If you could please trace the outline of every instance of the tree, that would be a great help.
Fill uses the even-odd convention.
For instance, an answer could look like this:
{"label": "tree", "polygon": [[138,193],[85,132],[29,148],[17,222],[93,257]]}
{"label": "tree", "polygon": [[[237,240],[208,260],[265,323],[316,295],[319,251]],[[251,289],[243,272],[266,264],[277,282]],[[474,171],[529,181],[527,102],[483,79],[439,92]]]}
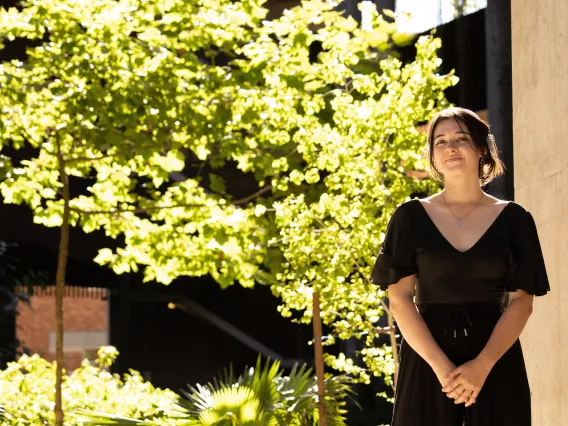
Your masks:
{"label": "tree", "polygon": [[[183,233],[191,238],[182,244],[183,258],[165,259],[162,252],[128,254],[128,248],[118,251],[124,261],[114,267],[118,273],[136,269],[135,257],[140,264],[148,263],[145,277],[167,283],[173,278],[172,269],[178,269],[178,274],[193,272],[208,273],[210,265],[224,254],[213,244],[203,244],[203,240],[222,240],[238,226],[238,201],[207,194],[197,178],[169,186],[164,184],[169,173],[181,171],[184,166],[183,150],[189,150],[204,161],[209,152],[206,144],[222,143],[230,98],[235,83],[226,78],[231,74],[222,67],[202,64],[196,50],[235,50],[235,41],[246,43],[253,35],[252,26],[258,25],[265,12],[253,1],[233,5],[227,1],[204,4],[166,1],[143,2],[126,0],[119,2],[103,0],[89,3],[36,1],[24,2],[21,9],[1,10],[0,31],[3,43],[19,38],[27,38],[36,44],[27,50],[27,62],[15,60],[2,64],[0,75],[0,132],[2,143],[24,150],[24,159],[15,164],[0,187],[5,203],[27,203],[33,209],[35,222],[62,228],[56,282],[56,347],[57,369],[55,416],[58,426],[63,422],[61,393],[63,346],[62,301],[70,226],[80,226],[88,232],[104,228],[110,237],[125,236],[129,247],[134,241],[175,246],[172,236]],[[208,161],[218,166],[225,161],[210,155]],[[249,241],[246,231],[241,237],[227,243]],[[225,275],[246,279],[246,272]],[[217,178],[211,186],[218,191],[221,184]],[[209,25],[201,25],[213,17],[218,19]],[[102,251],[99,259],[104,260],[109,251]],[[213,274],[222,283],[224,276]],[[177,211],[164,212],[176,205]],[[209,257],[209,264],[198,261]],[[212,125],[214,115],[219,121]]]}
{"label": "tree", "polygon": [[[388,308],[367,279],[388,218],[396,204],[415,191],[428,189],[434,184],[414,178],[406,172],[425,168],[418,151],[425,138],[416,128],[447,104],[442,91],[457,80],[453,75],[438,75],[437,38],[423,37],[418,40],[416,61],[405,65],[389,53],[394,45],[409,41],[369,3],[361,3],[364,26],[334,10],[334,2],[306,1],[274,21],[264,21],[263,0],[186,2],[182,0],[100,0],[88,2],[32,0],[21,8],[0,11],[0,32],[3,43],[21,37],[34,41],[26,62],[12,61],[0,67],[0,139],[27,154],[0,185],[5,203],[27,203],[39,224],[62,227],[57,282],[57,337],[58,375],[61,379],[62,342],[61,299],[65,278],[69,225],[91,232],[102,228],[108,236],[123,240],[119,249],[102,248],[95,260],[121,274],[143,268],[145,279],[168,283],[180,276],[211,275],[221,285],[267,283],[283,301],[282,315],[289,316],[298,311],[298,321],[311,322],[313,292],[321,294],[322,319],[340,339],[364,335],[368,348],[362,352],[370,370],[355,370],[343,357],[327,359],[336,368],[361,374],[365,381],[372,374],[391,376],[393,361],[388,347],[374,348],[377,320]],[[252,190],[238,199],[237,172]],[[57,424],[62,425],[61,392],[57,392]]]}

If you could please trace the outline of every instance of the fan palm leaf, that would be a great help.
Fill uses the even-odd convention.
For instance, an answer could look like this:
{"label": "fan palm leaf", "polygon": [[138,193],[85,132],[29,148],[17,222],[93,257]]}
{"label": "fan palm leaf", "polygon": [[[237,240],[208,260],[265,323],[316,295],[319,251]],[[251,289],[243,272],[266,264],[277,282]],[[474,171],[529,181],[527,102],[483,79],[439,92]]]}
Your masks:
{"label": "fan palm leaf", "polygon": [[245,386],[225,387],[213,392],[205,386],[200,386],[195,393],[188,394],[186,405],[194,415],[198,414],[194,420],[188,424],[198,426],[231,426],[235,425],[244,426],[266,426],[276,424],[273,420],[271,414],[263,410],[261,402],[252,389]]}
{"label": "fan palm leaf", "polygon": [[276,408],[280,399],[280,395],[277,389],[276,384],[277,379],[281,377],[280,362],[276,361],[272,362],[268,358],[263,367],[261,358],[259,356],[255,368],[247,368],[246,372],[240,379],[240,384],[250,387],[256,394],[260,401],[264,410],[272,413]]}
{"label": "fan palm leaf", "polygon": [[245,387],[253,390],[259,401],[264,412],[271,413],[280,407],[280,401],[281,397],[277,388],[277,383],[282,373],[280,369],[280,361],[275,361],[271,362],[269,358],[263,366],[261,357],[259,357],[255,367],[246,367],[244,373],[237,378],[233,373],[232,365],[211,382],[205,385],[188,386],[188,391],[182,390],[181,392],[184,398],[181,403],[186,408],[195,416],[199,416],[200,412],[209,408],[212,401],[212,395],[224,389],[238,387]]}
{"label": "fan palm leaf", "polygon": [[95,412],[83,410],[78,410],[74,412],[79,415],[83,424],[88,425],[103,425],[126,426],[153,426],[156,424],[148,421],[132,419],[124,417],[102,413]]}

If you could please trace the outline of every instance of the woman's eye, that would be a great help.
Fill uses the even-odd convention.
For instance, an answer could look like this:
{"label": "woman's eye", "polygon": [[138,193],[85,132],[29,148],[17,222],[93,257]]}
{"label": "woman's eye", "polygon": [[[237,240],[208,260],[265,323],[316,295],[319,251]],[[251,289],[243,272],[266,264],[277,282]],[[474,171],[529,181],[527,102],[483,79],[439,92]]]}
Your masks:
{"label": "woman's eye", "polygon": [[447,142],[444,140],[441,140],[437,141],[436,145],[438,145]]}

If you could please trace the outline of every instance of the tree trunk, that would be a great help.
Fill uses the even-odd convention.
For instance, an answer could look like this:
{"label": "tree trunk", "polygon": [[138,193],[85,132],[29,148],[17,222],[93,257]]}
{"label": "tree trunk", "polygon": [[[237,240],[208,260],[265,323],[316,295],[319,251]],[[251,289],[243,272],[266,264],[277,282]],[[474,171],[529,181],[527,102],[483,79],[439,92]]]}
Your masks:
{"label": "tree trunk", "polygon": [[392,349],[392,354],[394,361],[395,368],[394,375],[394,386],[395,390],[398,381],[399,363],[398,348],[396,338],[396,330],[394,324],[394,318],[392,312],[388,311],[388,322],[389,330],[390,342]]}
{"label": "tree trunk", "polygon": [[69,246],[69,218],[70,208],[69,203],[70,197],[69,180],[65,170],[65,163],[60,151],[60,147],[58,144],[58,156],[64,203],[64,208],[61,229],[58,262],[56,276],[56,289],[55,293],[56,299],[56,378],[55,417],[57,426],[63,426],[64,416],[63,410],[62,391],[63,365],[64,361],[63,346],[64,327],[63,322],[63,302],[65,282],[65,276]]}
{"label": "tree trunk", "polygon": [[320,296],[319,292],[314,292],[313,297],[313,324],[314,342],[315,364],[318,392],[318,404],[320,420],[319,425],[322,426],[327,426],[325,403],[325,391],[324,368],[323,354],[322,335],[322,326],[320,312]]}

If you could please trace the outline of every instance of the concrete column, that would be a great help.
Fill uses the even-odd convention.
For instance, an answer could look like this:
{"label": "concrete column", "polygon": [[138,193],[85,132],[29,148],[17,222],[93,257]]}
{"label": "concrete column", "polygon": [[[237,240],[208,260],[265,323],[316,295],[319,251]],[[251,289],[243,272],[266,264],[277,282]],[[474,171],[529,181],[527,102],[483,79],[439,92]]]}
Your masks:
{"label": "concrete column", "polygon": [[556,0],[525,1],[513,0],[511,5],[512,29],[513,139],[515,177],[515,199],[532,212],[536,220],[552,290],[547,296],[535,299],[535,310],[521,338],[532,390],[533,426],[565,426],[568,422],[568,296],[568,52],[568,2]]}

